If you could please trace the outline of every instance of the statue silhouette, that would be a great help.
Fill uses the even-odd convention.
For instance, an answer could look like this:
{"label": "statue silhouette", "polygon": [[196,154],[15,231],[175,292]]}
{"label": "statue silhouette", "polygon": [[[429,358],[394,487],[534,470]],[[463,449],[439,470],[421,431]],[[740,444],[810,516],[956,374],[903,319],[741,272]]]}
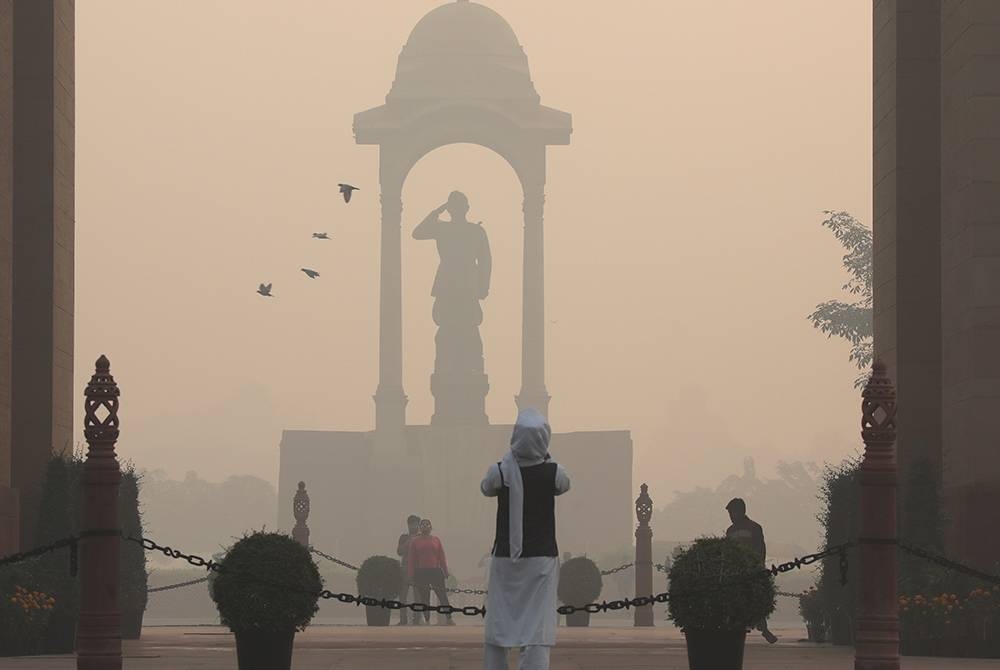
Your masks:
{"label": "statue silhouette", "polygon": [[[432,313],[437,326],[435,367],[431,385],[435,400],[435,413],[431,423],[459,425],[487,423],[485,400],[488,384],[484,370],[482,342],[479,329],[484,316],[480,302],[489,295],[492,261],[487,234],[482,225],[468,222],[469,201],[463,193],[453,190],[445,204],[432,211],[413,231],[414,240],[436,240],[440,261],[431,292],[434,302]],[[446,210],[450,220],[439,218]]]}

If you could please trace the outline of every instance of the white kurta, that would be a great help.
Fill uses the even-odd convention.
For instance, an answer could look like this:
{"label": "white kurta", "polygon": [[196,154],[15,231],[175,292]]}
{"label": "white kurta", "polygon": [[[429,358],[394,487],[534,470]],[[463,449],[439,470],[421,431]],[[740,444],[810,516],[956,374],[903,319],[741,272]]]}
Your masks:
{"label": "white kurta", "polygon": [[[557,601],[560,562],[558,557],[523,557],[517,560],[501,557],[492,557],[490,561],[485,623],[485,643],[507,648],[518,648],[528,646],[554,646],[558,624]],[[498,466],[493,463],[481,484],[482,494],[493,497],[498,495],[502,485]],[[555,482],[556,496],[570,489],[570,480],[564,468],[558,465]]]}

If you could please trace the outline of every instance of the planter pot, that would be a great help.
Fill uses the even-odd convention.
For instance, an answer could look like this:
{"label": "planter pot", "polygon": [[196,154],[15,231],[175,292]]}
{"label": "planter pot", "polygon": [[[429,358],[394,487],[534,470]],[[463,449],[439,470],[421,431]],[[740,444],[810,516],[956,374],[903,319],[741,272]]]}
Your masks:
{"label": "planter pot", "polygon": [[140,639],[144,613],[144,609],[127,609],[122,611],[121,616],[121,630],[123,639],[134,640]]}
{"label": "planter pot", "polygon": [[77,617],[75,612],[66,612],[65,610],[55,609],[43,637],[42,646],[43,653],[50,654],[61,654],[72,653],[75,649],[75,642]]}
{"label": "planter pot", "polygon": [[295,630],[277,633],[258,631],[235,632],[238,670],[290,670]]}
{"label": "planter pot", "polygon": [[822,643],[826,642],[826,627],[822,625],[811,625],[807,624],[807,630],[808,638],[809,642]]}
{"label": "planter pot", "polygon": [[[389,626],[392,610],[386,608],[374,607],[366,607],[366,618],[368,626]],[[423,613],[415,613],[415,616],[423,616]]]}
{"label": "planter pot", "polygon": [[567,615],[566,616],[566,623],[567,627],[589,627],[590,619],[590,613],[586,611],[578,611]]}
{"label": "planter pot", "polygon": [[747,631],[744,629],[735,631],[699,631],[693,630],[685,631],[689,666],[689,670],[742,670],[745,640]]}

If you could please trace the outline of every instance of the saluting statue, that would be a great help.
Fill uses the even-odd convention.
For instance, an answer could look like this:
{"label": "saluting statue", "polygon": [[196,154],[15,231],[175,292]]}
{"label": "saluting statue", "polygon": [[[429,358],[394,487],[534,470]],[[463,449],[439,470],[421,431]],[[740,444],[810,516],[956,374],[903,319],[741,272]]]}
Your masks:
{"label": "saluting statue", "polygon": [[[479,329],[484,317],[480,302],[489,295],[492,261],[487,234],[481,224],[468,221],[469,201],[463,193],[453,190],[445,204],[432,211],[413,231],[413,238],[419,240],[435,239],[440,259],[431,294],[434,298],[433,319],[438,328],[436,338],[436,355],[432,387],[435,398],[435,413],[432,423],[464,424],[486,422],[485,397],[488,387],[484,372],[483,349]],[[446,210],[450,220],[439,218]]]}

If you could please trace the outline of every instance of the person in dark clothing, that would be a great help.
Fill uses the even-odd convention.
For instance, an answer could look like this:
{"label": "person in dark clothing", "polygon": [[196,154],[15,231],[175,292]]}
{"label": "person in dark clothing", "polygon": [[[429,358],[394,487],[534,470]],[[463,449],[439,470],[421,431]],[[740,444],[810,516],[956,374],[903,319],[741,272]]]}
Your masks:
{"label": "person in dark clothing", "polygon": [[[761,566],[765,566],[766,556],[766,546],[762,527],[747,516],[745,501],[739,498],[733,498],[726,507],[732,523],[726,532],[726,537],[737,541],[749,547],[759,558]],[[766,618],[755,625],[769,643],[774,644],[778,639],[768,628]]]}
{"label": "person in dark clothing", "polygon": [[[410,541],[408,552],[407,567],[409,576],[413,583],[420,602],[429,603],[431,589],[433,589],[440,605],[446,606],[450,605],[447,594],[445,582],[449,575],[446,557],[440,539],[431,534],[432,525],[429,519],[422,519],[419,527],[420,533]],[[451,614],[446,614],[446,625],[456,625]],[[415,612],[414,625],[419,625],[421,621],[420,614]],[[429,612],[424,612],[424,620],[429,622],[430,616]]]}
{"label": "person in dark clothing", "polygon": [[[401,596],[402,600],[406,603],[408,594],[411,592],[410,580],[407,568],[407,563],[410,541],[419,534],[419,529],[420,517],[416,515],[410,515],[407,519],[407,532],[400,535],[397,547],[397,554],[400,558],[404,585]],[[400,616],[399,625],[407,625],[407,609],[404,608],[400,610]],[[416,620],[416,613],[414,617]]]}

